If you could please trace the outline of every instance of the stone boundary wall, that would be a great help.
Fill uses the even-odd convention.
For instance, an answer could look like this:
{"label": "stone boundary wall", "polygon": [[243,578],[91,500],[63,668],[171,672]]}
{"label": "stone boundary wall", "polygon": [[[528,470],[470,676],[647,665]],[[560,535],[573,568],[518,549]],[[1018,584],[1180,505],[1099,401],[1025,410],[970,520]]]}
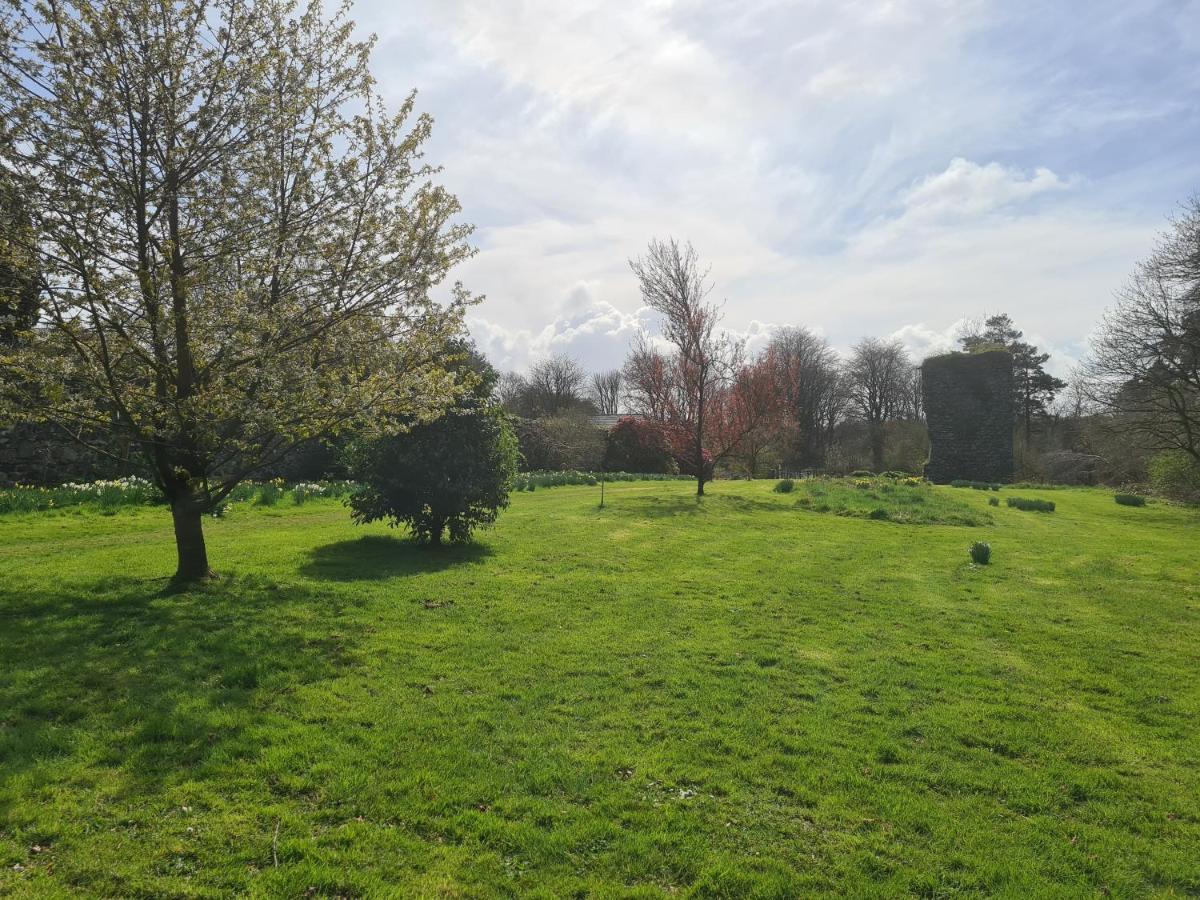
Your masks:
{"label": "stone boundary wall", "polygon": [[1007,350],[991,350],[978,353],[953,353],[926,359],[922,365],[922,391],[930,441],[930,456],[925,468],[925,476],[937,484],[959,479],[1004,483],[1012,481],[1014,472],[1013,361]]}
{"label": "stone boundary wall", "polygon": [[[135,448],[127,448],[121,440],[102,433],[95,438],[96,445],[114,447],[115,457],[97,452],[74,440],[60,428],[45,423],[19,423],[0,430],[0,488],[20,484],[52,486],[69,482],[86,482],[136,475],[148,477],[145,460]],[[313,444],[298,448],[277,464],[254,474],[253,481],[281,477],[289,481],[312,481],[321,479],[346,477],[337,451],[326,444]]]}
{"label": "stone boundary wall", "polygon": [[136,460],[119,451],[116,459],[94,451],[75,441],[55,426],[39,423],[23,423],[0,429],[0,487],[18,484],[53,485],[69,482],[85,482],[140,473]]}

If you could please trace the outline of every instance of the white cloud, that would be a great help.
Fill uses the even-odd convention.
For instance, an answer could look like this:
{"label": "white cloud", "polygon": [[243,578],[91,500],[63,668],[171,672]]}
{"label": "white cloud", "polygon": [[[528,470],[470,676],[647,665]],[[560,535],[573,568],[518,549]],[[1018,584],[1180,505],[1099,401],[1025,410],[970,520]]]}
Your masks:
{"label": "white cloud", "polygon": [[996,209],[1023,202],[1043,193],[1067,190],[1071,185],[1047,168],[1041,166],[1029,174],[993,161],[982,165],[957,156],[943,172],[921,178],[903,197],[907,215],[923,218],[941,217],[948,215],[980,215]]}
{"label": "white cloud", "polygon": [[625,262],[655,236],[690,238],[711,266],[718,298],[727,298],[727,324],[755,346],[776,322],[819,327],[841,349],[866,334],[900,334],[914,349],[945,346],[948,332],[961,317],[1002,309],[1057,354],[1078,354],[1081,341],[1174,202],[1200,183],[1195,121],[1177,113],[1200,87],[1200,67],[1178,10],[1156,0],[1100,0],[1086,8],[979,0],[866,0],[832,5],[814,0],[649,0],[643,3],[540,0],[416,0],[399,16],[391,3],[363,0],[355,15],[384,34],[377,67],[383,91],[394,98],[416,83],[438,122],[428,158],[446,166],[442,180],[462,201],[482,252],[454,274],[489,299],[472,313],[472,332],[500,365],[520,367],[547,351],[569,350],[596,368],[617,365],[642,314],[636,284]]}

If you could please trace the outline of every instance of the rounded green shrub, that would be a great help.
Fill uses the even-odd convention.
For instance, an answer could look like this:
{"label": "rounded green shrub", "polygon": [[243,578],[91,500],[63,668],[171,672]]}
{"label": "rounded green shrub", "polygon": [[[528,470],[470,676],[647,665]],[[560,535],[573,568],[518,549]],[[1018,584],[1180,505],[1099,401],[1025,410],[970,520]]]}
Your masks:
{"label": "rounded green shrub", "polygon": [[971,544],[969,548],[969,554],[972,561],[978,565],[988,565],[990,561],[991,551],[990,544],[982,541],[976,541]]}
{"label": "rounded green shrub", "polygon": [[777,482],[773,489],[776,493],[790,493],[794,490],[795,484],[793,479],[789,478],[784,478]]}
{"label": "rounded green shrub", "polygon": [[1146,501],[1144,497],[1136,494],[1119,493],[1114,495],[1115,502],[1119,505],[1137,507],[1142,507],[1146,505]]}

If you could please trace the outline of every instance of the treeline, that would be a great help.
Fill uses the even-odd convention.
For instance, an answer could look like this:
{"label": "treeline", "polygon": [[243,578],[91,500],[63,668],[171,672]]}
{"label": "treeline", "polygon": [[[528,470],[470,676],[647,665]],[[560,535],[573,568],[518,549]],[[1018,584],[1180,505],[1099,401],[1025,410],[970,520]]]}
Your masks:
{"label": "treeline", "polygon": [[[650,471],[678,471],[708,479],[720,474],[748,477],[812,470],[838,473],[862,469],[920,472],[928,453],[919,362],[910,357],[900,340],[863,337],[844,358],[821,336],[801,325],[775,329],[767,345],[754,355],[719,329],[720,308],[706,299],[711,291],[694,249],[674,241],[653,242],[646,256],[631,263],[646,303],[660,313],[664,324],[661,335],[639,334],[621,367],[589,374],[571,357],[559,354],[537,362],[525,373],[507,373],[498,381],[497,400],[517,419],[522,451],[530,468],[561,469],[644,466]],[[1032,448],[1057,419],[1055,400],[1066,384],[1044,371],[1049,356],[1027,342],[1008,316],[1000,313],[969,326],[959,340],[965,352],[1003,345],[1012,353],[1016,370],[1014,405],[1025,448]],[[596,416],[628,416],[605,440],[597,435]]]}
{"label": "treeline", "polygon": [[[911,358],[899,340],[866,336],[844,357],[816,332],[800,325],[776,329],[766,347],[753,354],[720,328],[721,307],[708,299],[712,287],[693,247],[672,240],[651,242],[646,255],[630,262],[645,304],[660,315],[661,333],[638,335],[620,367],[588,374],[575,359],[560,354],[537,362],[526,374],[508,373],[500,378],[495,399],[517,420],[522,452],[530,469],[617,469],[686,473],[697,477],[698,487],[719,474],[748,477],[813,470],[840,474],[859,469],[921,471],[928,454],[919,361]],[[962,353],[1002,348],[1011,353],[1014,369],[1013,422],[1019,479],[1074,484],[1153,482],[1160,491],[1180,499],[1200,499],[1200,203],[1193,199],[1173,224],[1153,256],[1141,265],[1098,330],[1087,363],[1066,382],[1045,370],[1051,356],[1030,342],[1006,313],[970,320],[958,338]],[[596,416],[623,417],[605,436],[597,431]]]}

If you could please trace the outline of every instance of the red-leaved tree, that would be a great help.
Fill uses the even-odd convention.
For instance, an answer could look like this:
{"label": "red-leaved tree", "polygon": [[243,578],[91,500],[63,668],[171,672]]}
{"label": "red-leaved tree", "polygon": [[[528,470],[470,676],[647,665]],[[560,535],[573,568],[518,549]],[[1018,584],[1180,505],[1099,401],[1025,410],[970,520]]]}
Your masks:
{"label": "red-leaved tree", "polygon": [[736,450],[747,436],[768,421],[774,403],[767,402],[761,379],[766,373],[744,364],[744,345],[719,328],[722,315],[718,305],[707,300],[712,288],[694,249],[673,239],[651,241],[645,256],[629,262],[641,288],[643,302],[661,315],[664,349],[643,335],[636,341],[624,371],[629,399],[634,411],[667,424],[681,472],[696,476],[698,497],[704,494],[704,483],[711,479],[716,464]]}

